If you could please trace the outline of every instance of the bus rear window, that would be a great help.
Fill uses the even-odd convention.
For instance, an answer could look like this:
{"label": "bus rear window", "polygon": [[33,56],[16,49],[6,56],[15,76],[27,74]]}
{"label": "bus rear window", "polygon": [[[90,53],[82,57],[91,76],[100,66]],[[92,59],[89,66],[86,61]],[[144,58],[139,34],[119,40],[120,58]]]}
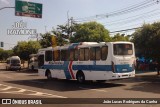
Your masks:
{"label": "bus rear window", "polygon": [[132,55],[133,53],[133,49],[132,44],[114,44],[113,46],[114,50],[113,48],[114,52],[114,55]]}

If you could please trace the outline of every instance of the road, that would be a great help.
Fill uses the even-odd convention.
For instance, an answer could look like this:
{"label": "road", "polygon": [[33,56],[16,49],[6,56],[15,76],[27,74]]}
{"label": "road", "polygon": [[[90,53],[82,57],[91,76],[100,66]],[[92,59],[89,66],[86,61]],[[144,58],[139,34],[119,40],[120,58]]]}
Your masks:
{"label": "road", "polygon": [[[88,82],[81,84],[77,83],[77,81],[73,80],[58,79],[48,80],[44,77],[42,77],[38,76],[37,71],[30,71],[26,70],[16,71],[10,71],[0,70],[0,98],[160,98],[160,76],[156,75],[156,72],[149,73],[137,74],[135,78],[120,80],[110,81],[104,82],[106,83]],[[137,106],[148,107],[157,107],[160,105],[156,104],[139,104],[141,105],[136,104],[136,105],[132,104],[128,105],[129,104],[124,104],[120,106],[127,107],[133,107]],[[78,106],[85,106],[89,107],[92,106],[96,106],[98,105],[84,104],[76,105]],[[53,106],[65,106],[62,104],[56,104]],[[105,106],[105,104],[101,104],[97,106]],[[110,106],[115,106],[117,107],[117,104],[113,105]],[[72,104],[71,104],[70,106],[76,106]],[[31,105],[34,107],[37,105]],[[43,105],[36,106],[45,106]],[[0,105],[0,107],[2,106],[4,105]],[[47,106],[49,106],[48,103]],[[13,104],[12,107],[14,106]],[[18,105],[21,106],[23,105]]]}

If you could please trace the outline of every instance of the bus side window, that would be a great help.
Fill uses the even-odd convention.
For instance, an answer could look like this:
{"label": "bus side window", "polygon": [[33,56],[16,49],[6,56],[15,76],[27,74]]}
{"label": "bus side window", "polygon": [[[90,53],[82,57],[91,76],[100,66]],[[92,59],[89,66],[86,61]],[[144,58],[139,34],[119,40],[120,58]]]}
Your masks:
{"label": "bus side window", "polygon": [[100,60],[101,58],[101,51],[100,47],[96,47],[96,53],[95,51],[96,55],[96,60]]}
{"label": "bus side window", "polygon": [[75,54],[74,49],[71,49],[70,52],[70,61],[73,61],[75,57]]}
{"label": "bus side window", "polygon": [[45,54],[45,61],[52,61],[52,51],[46,51]]}
{"label": "bus side window", "polygon": [[68,50],[61,50],[61,61],[68,61],[69,59]]}
{"label": "bus side window", "polygon": [[89,48],[85,48],[84,51],[85,62],[86,61],[90,60],[89,59]]}
{"label": "bus side window", "polygon": [[80,51],[80,59],[78,60],[83,61],[88,61],[89,59],[89,48],[81,48]]}
{"label": "bus side window", "polygon": [[101,49],[101,58],[102,60],[106,60],[108,55],[108,46],[103,46]]}
{"label": "bus side window", "polygon": [[44,65],[44,55],[39,55],[38,58],[38,67],[40,67]]}
{"label": "bus side window", "polygon": [[91,48],[90,49],[90,60],[100,60],[101,58],[101,52],[100,47],[93,47]]}
{"label": "bus side window", "polygon": [[53,60],[56,61],[60,61],[60,50],[57,50],[53,51]]}
{"label": "bus side window", "polygon": [[79,61],[80,59],[80,61],[84,61],[84,49],[81,48],[79,51],[80,51]]}
{"label": "bus side window", "polygon": [[95,47],[91,47],[93,48],[90,48],[90,60],[95,60],[96,55],[95,52],[95,50],[96,52]]}
{"label": "bus side window", "polygon": [[74,58],[75,56],[74,60],[77,61],[78,61],[79,56],[79,52],[78,49],[75,49],[74,55],[75,53]]}

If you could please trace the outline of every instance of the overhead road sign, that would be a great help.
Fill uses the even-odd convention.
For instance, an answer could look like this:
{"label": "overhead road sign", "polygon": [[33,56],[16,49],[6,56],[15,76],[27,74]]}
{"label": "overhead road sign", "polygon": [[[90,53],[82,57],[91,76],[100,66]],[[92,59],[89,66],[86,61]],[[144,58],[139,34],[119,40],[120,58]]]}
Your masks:
{"label": "overhead road sign", "polygon": [[18,16],[35,17],[33,18],[42,18],[42,4],[38,3],[29,2],[16,0],[15,5],[15,15]]}

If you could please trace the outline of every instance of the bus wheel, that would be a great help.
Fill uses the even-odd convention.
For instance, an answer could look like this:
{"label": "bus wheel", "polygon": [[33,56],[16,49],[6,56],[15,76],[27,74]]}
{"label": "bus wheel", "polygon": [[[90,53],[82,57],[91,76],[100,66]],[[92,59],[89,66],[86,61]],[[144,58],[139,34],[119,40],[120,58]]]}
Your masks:
{"label": "bus wheel", "polygon": [[77,75],[76,76],[77,81],[80,83],[84,83],[85,81],[85,77],[83,72],[82,71],[78,71]]}
{"label": "bus wheel", "polygon": [[50,80],[52,79],[52,76],[50,71],[48,69],[46,72],[47,79]]}

